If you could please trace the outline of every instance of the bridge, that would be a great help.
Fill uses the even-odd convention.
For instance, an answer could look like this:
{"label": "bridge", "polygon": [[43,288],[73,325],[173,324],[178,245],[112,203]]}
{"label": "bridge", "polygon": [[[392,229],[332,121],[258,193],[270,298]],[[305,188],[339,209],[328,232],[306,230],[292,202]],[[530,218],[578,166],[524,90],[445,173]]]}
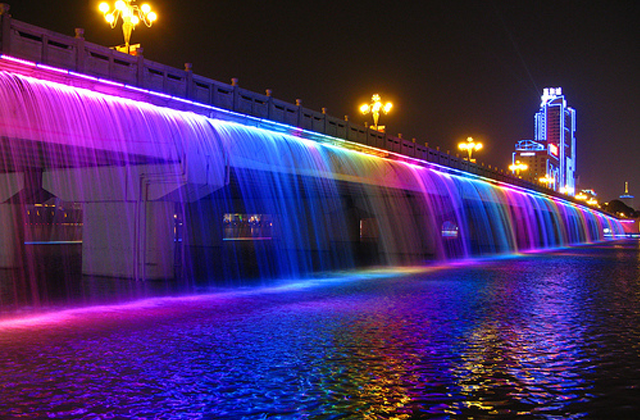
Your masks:
{"label": "bridge", "polygon": [[30,243],[60,243],[81,245],[83,274],[141,279],[175,278],[178,272],[208,276],[297,276],[320,270],[379,264],[422,264],[426,261],[459,259],[548,248],[602,240],[623,232],[619,220],[489,166],[479,165],[416,142],[375,131],[343,119],[278,100],[268,90],[264,95],[242,89],[235,80],[229,85],[194,74],[188,64],[183,71],[85,41],[79,28],[73,38],[12,19],[5,4],[0,19],[0,216],[5,245],[0,253],[0,269],[27,265]]}

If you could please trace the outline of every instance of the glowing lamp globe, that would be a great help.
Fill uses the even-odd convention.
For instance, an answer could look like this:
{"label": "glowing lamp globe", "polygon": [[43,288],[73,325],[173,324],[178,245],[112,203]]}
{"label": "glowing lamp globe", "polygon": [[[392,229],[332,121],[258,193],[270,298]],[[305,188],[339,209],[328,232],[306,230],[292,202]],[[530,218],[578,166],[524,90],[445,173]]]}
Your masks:
{"label": "glowing lamp globe", "polygon": [[124,46],[114,47],[119,51],[131,54],[136,54],[137,48],[131,49],[130,39],[133,31],[138,24],[143,23],[148,27],[151,27],[153,23],[157,20],[158,16],[151,8],[150,4],[144,4],[141,6],[136,5],[136,0],[116,0],[115,7],[112,11],[107,1],[99,4],[99,10],[103,13],[105,20],[110,24],[111,28],[115,28],[119,21],[122,20],[122,29],[125,43]]}

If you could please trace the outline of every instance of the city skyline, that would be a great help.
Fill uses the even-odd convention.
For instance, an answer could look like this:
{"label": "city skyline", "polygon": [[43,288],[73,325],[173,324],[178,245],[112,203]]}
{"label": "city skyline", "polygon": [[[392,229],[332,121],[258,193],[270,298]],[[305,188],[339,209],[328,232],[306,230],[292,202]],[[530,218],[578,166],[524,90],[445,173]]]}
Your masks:
{"label": "city skyline", "polygon": [[[357,110],[375,92],[394,103],[394,112],[381,118],[388,132],[457,153],[456,144],[470,136],[483,142],[486,148],[477,156],[478,161],[507,168],[516,141],[533,137],[531,117],[538,109],[543,86],[560,86],[577,112],[577,188],[593,188],[603,201],[619,197],[627,180],[635,193],[640,174],[635,161],[640,154],[634,135],[640,129],[635,105],[639,90],[637,78],[638,58],[633,2],[595,2],[572,9],[572,2],[538,2],[529,6],[507,2],[427,2],[387,6],[382,3],[332,2],[310,5],[288,2],[265,4],[259,2],[179,3],[164,0],[149,2],[160,16],[153,28],[137,28],[131,42],[143,44],[145,58],[177,67],[191,61],[195,73],[228,83],[231,77],[238,77],[242,87],[259,92],[271,88],[275,97],[290,102],[301,99],[304,107],[319,110],[326,106],[329,114],[340,117],[347,113],[352,121],[362,123],[367,120]],[[61,1],[54,4],[10,4],[13,18],[72,36],[75,27],[84,27],[86,40],[109,46],[122,43],[122,33],[104,23],[96,1]]]}

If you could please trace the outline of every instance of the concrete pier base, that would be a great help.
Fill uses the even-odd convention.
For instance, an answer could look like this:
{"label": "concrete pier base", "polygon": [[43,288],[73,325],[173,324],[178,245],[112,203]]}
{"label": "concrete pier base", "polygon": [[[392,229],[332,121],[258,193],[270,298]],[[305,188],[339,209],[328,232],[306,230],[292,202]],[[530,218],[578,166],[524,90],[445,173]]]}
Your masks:
{"label": "concrete pier base", "polygon": [[0,247],[0,268],[13,268],[22,267],[24,263],[21,258],[23,247],[24,229],[23,210],[22,206],[12,203],[8,203],[7,200],[19,193],[25,186],[25,178],[24,173],[20,172],[0,173],[0,240],[2,244]]}
{"label": "concrete pier base", "polygon": [[45,173],[43,183],[45,188],[66,201],[81,202],[83,207],[82,273],[87,275],[129,278],[139,280],[170,279],[175,277],[176,218],[176,204],[196,200],[220,187],[203,182],[199,184],[189,183],[178,164],[159,165],[149,165],[101,167],[58,170]]}
{"label": "concrete pier base", "polygon": [[0,206],[0,239],[3,243],[0,247],[0,268],[18,268],[23,266],[22,256],[23,244],[23,229],[22,206],[12,204],[2,203]]}
{"label": "concrete pier base", "polygon": [[143,280],[174,278],[174,203],[157,201],[155,202],[118,202],[84,203],[83,243],[82,248],[82,273],[88,275],[118,277]]}

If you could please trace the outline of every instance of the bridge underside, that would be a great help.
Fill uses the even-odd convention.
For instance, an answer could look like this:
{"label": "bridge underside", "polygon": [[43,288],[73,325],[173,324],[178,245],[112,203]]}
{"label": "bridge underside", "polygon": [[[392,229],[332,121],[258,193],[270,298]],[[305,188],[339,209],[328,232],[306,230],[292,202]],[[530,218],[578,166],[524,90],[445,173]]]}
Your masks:
{"label": "bridge underside", "polygon": [[0,172],[4,173],[11,172],[29,172],[33,170],[53,170],[58,169],[103,166],[137,165],[146,164],[158,164],[167,163],[157,158],[152,159],[143,155],[127,154],[115,151],[97,151],[93,149],[59,144],[50,144],[39,141],[0,137]]}
{"label": "bridge underside", "polygon": [[30,243],[82,243],[82,273],[89,275],[145,279],[172,278],[183,273],[208,277],[289,276],[320,270],[375,264],[419,264],[434,258],[463,258],[471,255],[503,253],[601,238],[602,223],[538,198],[534,200],[525,192],[505,192],[488,183],[433,170],[433,168],[384,159],[296,137],[55,84],[49,82],[0,72],[0,218],[5,244],[0,252],[0,269],[30,265]]}
{"label": "bridge underside", "polygon": [[[285,171],[281,166],[269,172],[259,157],[239,159],[245,168],[230,167],[219,172],[224,176],[213,183],[193,183],[194,175],[186,176],[185,162],[162,161],[156,157],[48,143],[42,141],[3,137],[0,142],[0,215],[5,245],[0,252],[0,268],[21,268],[33,261],[36,243],[50,243],[60,247],[81,247],[82,273],[88,275],[143,279],[173,278],[186,273],[192,276],[226,278],[265,275],[264,268],[259,269],[261,259],[276,261],[279,253],[305,254],[309,270],[349,267],[393,261],[422,261],[433,258],[437,252],[432,229],[424,225],[423,235],[409,246],[382,247],[374,201],[393,201],[395,196],[402,196],[405,202],[415,192],[392,189],[378,185],[383,179],[363,179],[359,183],[354,176],[339,182],[330,173],[319,173],[314,177],[296,174],[295,167]],[[73,224],[49,217],[36,218],[36,209],[74,209]],[[401,219],[414,220],[417,212],[426,209],[398,207],[396,216],[400,225]],[[293,220],[305,222],[295,235],[282,229]],[[254,217],[272,226],[253,226],[237,219]],[[281,275],[282,268],[270,267],[268,275]],[[274,197],[274,184],[279,190]]]}
{"label": "bridge underside", "polygon": [[[186,274],[191,277],[226,278],[278,275],[284,270],[278,267],[260,268],[261,260],[277,261],[280,253],[306,255],[306,270],[334,269],[385,263],[390,261],[421,262],[435,258],[438,252],[433,229],[424,225],[418,243],[412,240],[410,246],[383,247],[376,206],[380,202],[392,202],[400,195],[403,202],[412,201],[417,208],[398,207],[394,215],[398,229],[403,223],[414,228],[420,216],[411,212],[424,212],[419,200],[410,198],[416,193],[344,181],[334,182],[327,189],[322,179],[290,174],[278,174],[278,196],[273,196],[273,174],[251,169],[230,169],[226,184],[215,190],[187,184],[180,185],[165,177],[166,173],[173,173],[171,165],[152,165],[146,164],[115,166],[103,159],[100,166],[78,166],[71,168],[40,167],[30,164],[20,166],[21,171],[0,173],[2,237],[6,239],[0,255],[0,268],[22,268],[33,260],[37,242],[57,243],[59,247],[81,247],[82,273],[87,275],[143,279],[166,279]],[[38,209],[75,209],[72,223],[46,218],[38,219],[28,212]],[[287,224],[298,224],[296,233]]]}

